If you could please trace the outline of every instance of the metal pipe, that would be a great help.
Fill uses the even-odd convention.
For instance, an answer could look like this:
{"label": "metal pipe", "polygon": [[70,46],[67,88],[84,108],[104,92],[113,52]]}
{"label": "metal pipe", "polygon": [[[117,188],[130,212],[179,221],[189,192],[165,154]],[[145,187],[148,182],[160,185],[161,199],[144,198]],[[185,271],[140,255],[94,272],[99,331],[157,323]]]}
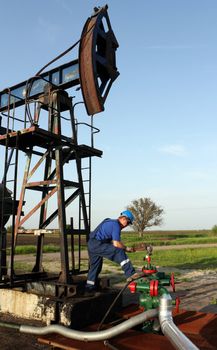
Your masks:
{"label": "metal pipe", "polygon": [[0,321],[0,327],[9,328],[19,330],[20,326],[20,325],[9,322],[6,322]]}
{"label": "metal pipe", "polygon": [[160,301],[159,310],[159,319],[161,327],[161,329],[163,333],[170,341],[174,346],[176,349],[181,350],[199,350],[199,348],[192,343],[179,329],[174,323],[173,321],[172,312],[172,299],[170,295],[169,294],[165,294],[161,297]]}
{"label": "metal pipe", "polygon": [[52,325],[44,327],[37,327],[25,325],[21,325],[19,329],[20,332],[25,333],[37,335],[43,335],[51,333],[57,333],[69,338],[82,341],[97,341],[106,340],[116,336],[126,331],[131,328],[144,322],[151,318],[158,316],[158,309],[153,309],[144,312],[129,319],[109,329],[101,331],[89,332],[81,331],[70,329],[60,325]]}

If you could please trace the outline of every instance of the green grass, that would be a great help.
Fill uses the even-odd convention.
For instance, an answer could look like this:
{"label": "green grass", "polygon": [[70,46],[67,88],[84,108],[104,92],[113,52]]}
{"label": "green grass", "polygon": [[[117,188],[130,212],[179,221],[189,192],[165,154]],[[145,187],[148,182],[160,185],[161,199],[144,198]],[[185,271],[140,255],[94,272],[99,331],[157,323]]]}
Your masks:
{"label": "green grass", "polygon": [[[19,255],[22,254],[36,254],[36,246],[30,245],[25,245],[23,246],[17,246],[15,249],[15,253]],[[43,248],[43,252],[46,253],[51,253],[58,252],[60,251],[60,247],[55,245],[45,245]]]}
{"label": "green grass", "polygon": [[198,244],[217,243],[217,236],[213,235],[209,230],[199,230],[201,231],[194,230],[196,231],[174,231],[170,232],[166,231],[153,231],[145,232],[143,237],[139,237],[137,232],[123,232],[122,239],[126,245],[137,245],[140,243],[144,242],[148,244],[151,244],[155,246],[162,246],[192,244]]}
{"label": "green grass", "polygon": [[[203,247],[199,248],[190,248],[176,249],[172,248],[168,250],[154,250],[152,258],[152,264],[157,266],[164,267],[182,269],[199,269],[203,270],[208,269],[217,270],[217,247]],[[146,234],[140,239],[137,234],[132,232],[123,232],[122,239],[125,244],[131,246],[136,245],[140,242],[151,243],[153,246],[166,245],[199,244],[212,243],[217,243],[217,237],[211,235],[210,231],[200,230],[202,231],[187,231],[189,232],[181,231],[169,232],[159,231]],[[145,264],[143,260],[145,256],[145,251],[140,251],[128,254],[134,266],[140,268]],[[21,245],[16,247],[16,254],[36,254],[36,245]],[[60,248],[59,244],[48,244],[43,247],[43,252],[46,253],[59,252]],[[109,265],[110,267],[110,262],[106,261]]]}
{"label": "green grass", "polygon": [[141,242],[144,242],[148,244],[151,244],[155,246],[163,246],[176,245],[195,244],[208,244],[217,243],[217,237],[201,237],[197,238],[178,238],[170,240],[160,240],[154,239],[138,240],[137,239],[127,240],[125,241],[127,245],[134,244],[136,245],[137,244]]}
{"label": "green grass", "polygon": [[20,272],[24,271],[27,272],[31,272],[32,270],[32,265],[27,263],[15,262],[14,268],[16,272],[17,271],[19,270]]}
{"label": "green grass", "polygon": [[[182,269],[217,269],[217,248],[211,247],[209,248],[199,248],[193,249],[189,248],[176,250],[176,249],[160,251],[155,251],[152,257],[152,264],[163,267],[174,267]],[[143,252],[130,253],[130,258],[132,262],[135,266],[141,266],[144,264],[143,260],[145,253]]]}
{"label": "green grass", "polygon": [[[208,244],[217,243],[217,236],[213,235],[210,230],[197,230],[193,231],[145,231],[144,236],[139,238],[138,233],[134,232],[122,232],[122,239],[125,245],[132,246],[136,246],[142,243],[152,244],[154,246],[167,246],[174,245],[197,244]],[[36,254],[36,246],[31,243],[23,244],[16,246],[16,254]],[[43,248],[44,253],[52,252],[56,252],[60,251],[59,240],[59,236],[54,234],[52,238],[55,236],[55,241],[46,244]],[[77,243],[75,246],[75,250],[79,249],[78,248]],[[81,249],[86,249],[85,245]],[[49,240],[49,236],[45,238]]]}
{"label": "green grass", "polygon": [[[217,248],[213,247],[209,248],[205,247],[199,248],[174,249],[158,251],[154,250],[152,258],[152,264],[163,267],[171,267],[183,269],[217,269]],[[140,238],[136,232],[122,232],[122,239],[125,244],[130,246],[137,245],[142,242],[155,246],[170,245],[196,244],[217,243],[217,236],[213,235],[211,231],[207,230],[196,230],[192,231],[153,231],[145,232],[144,237]],[[36,254],[36,246],[31,244],[27,245],[20,245],[16,247],[16,254]],[[135,266],[140,267],[144,265],[143,259],[145,255],[145,251],[131,253],[129,256]],[[59,239],[58,241],[47,244],[42,248],[44,253],[60,252]],[[76,245],[75,249],[77,249]]]}
{"label": "green grass", "polygon": [[217,299],[216,298],[212,298],[210,302],[210,304],[215,305],[217,305]]}
{"label": "green grass", "polygon": [[35,254],[36,252],[36,247],[32,245],[27,245],[29,246],[17,246],[15,249],[15,253],[18,254]]}

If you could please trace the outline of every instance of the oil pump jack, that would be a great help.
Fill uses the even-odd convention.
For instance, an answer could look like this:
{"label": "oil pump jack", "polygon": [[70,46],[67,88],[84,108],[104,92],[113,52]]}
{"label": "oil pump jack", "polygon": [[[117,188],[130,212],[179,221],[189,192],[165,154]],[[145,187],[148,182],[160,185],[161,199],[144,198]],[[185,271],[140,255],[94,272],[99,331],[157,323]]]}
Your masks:
{"label": "oil pump jack", "polygon": [[[66,295],[76,293],[74,285],[75,276],[83,274],[88,270],[88,260],[82,260],[82,245],[86,244],[90,232],[91,214],[91,157],[102,157],[102,151],[94,147],[94,134],[100,131],[93,124],[93,116],[103,111],[106,98],[113,83],[119,74],[116,65],[116,51],[118,44],[111,26],[106,6],[99,8],[95,8],[92,16],[86,21],[79,42],[79,49],[78,58],[47,71],[41,70],[35,75],[27,80],[0,92],[0,109],[1,115],[0,138],[0,144],[4,150],[3,174],[0,189],[0,287],[3,288],[23,285],[27,282],[47,281],[48,275],[43,269],[43,248],[46,236],[51,230],[47,227],[57,219],[60,242],[60,255],[61,269],[55,282],[56,294],[63,290]],[[33,235],[36,239],[36,251],[35,262],[31,272],[17,273],[15,267],[16,248],[19,244],[19,238],[20,234]],[[78,121],[75,115],[75,106],[82,103],[86,106],[86,112],[90,117],[90,123],[83,123]],[[79,129],[83,126],[89,129],[90,144],[80,144],[78,139]],[[74,93],[80,87],[84,101],[75,102],[66,90],[74,88]],[[11,235],[10,242],[5,226],[10,217],[11,223]],[[27,224],[29,219],[36,224],[34,228],[26,230],[22,227]],[[71,213],[76,212],[73,217],[70,213],[70,225],[66,221],[67,211]]]}
{"label": "oil pump jack", "polygon": [[[35,75],[27,80],[0,92],[0,145],[4,152],[3,172],[0,187],[0,305],[1,313],[7,312],[26,318],[39,319],[47,323],[47,327],[38,327],[0,322],[0,326],[16,329],[21,332],[42,336],[40,342],[64,349],[101,349],[107,346],[112,349],[118,349],[107,341],[112,337],[116,343],[124,349],[143,349],[150,346],[154,349],[167,348],[170,344],[164,344],[163,333],[177,349],[199,349],[177,328],[172,319],[172,299],[166,287],[171,285],[175,293],[174,275],[166,275],[151,264],[152,246],[146,246],[147,253],[144,259],[145,263],[140,278],[127,283],[119,293],[110,291],[99,297],[85,300],[80,292],[88,266],[88,259],[82,257],[82,245],[86,245],[90,233],[91,215],[91,160],[93,156],[102,157],[102,151],[94,147],[94,134],[100,131],[93,124],[93,116],[103,111],[106,98],[113,83],[119,75],[116,65],[116,52],[118,44],[112,29],[107,11],[108,7],[95,8],[92,16],[86,21],[79,41],[61,55],[72,50],[79,43],[79,58],[44,72],[48,66],[56,61],[60,56],[50,62]],[[56,275],[52,275],[43,270],[43,250],[46,235],[50,234],[49,226],[57,220],[58,226],[60,249],[60,272]],[[16,252],[21,234],[35,236],[36,254],[32,270],[19,272],[15,263]],[[119,319],[111,322],[110,329],[101,330],[103,324],[127,286],[132,294],[139,293],[139,304],[136,310],[119,312]],[[75,114],[75,107],[79,104],[84,104],[91,121],[87,123],[78,121]],[[90,144],[80,144],[79,139],[81,125],[89,128]],[[77,89],[79,85],[81,89],[83,101],[75,102],[66,90]],[[78,329],[91,324],[102,321],[96,331],[78,331]],[[27,230],[22,228],[30,218],[36,227]],[[9,235],[5,226],[11,219],[11,231]],[[176,308],[178,312],[179,299],[176,298]],[[66,224],[69,212],[70,224]],[[87,342],[95,342],[92,348]],[[59,339],[53,333],[61,334]],[[118,336],[128,331],[124,336]],[[76,328],[70,330],[68,326]]]}

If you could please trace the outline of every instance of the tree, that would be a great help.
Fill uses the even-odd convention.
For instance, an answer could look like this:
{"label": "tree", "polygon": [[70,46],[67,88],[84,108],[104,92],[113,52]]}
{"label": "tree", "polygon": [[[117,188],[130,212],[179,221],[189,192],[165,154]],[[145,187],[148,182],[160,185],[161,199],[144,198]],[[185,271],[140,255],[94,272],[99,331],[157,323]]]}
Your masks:
{"label": "tree", "polygon": [[141,199],[134,200],[130,203],[132,204],[126,208],[132,212],[135,218],[133,225],[134,230],[138,232],[140,237],[144,236],[143,235],[143,231],[147,228],[153,226],[158,226],[162,224],[163,220],[162,215],[164,211],[161,207],[156,205],[150,198],[139,198]]}
{"label": "tree", "polygon": [[212,233],[215,235],[217,235],[217,225],[214,225],[212,228]]}

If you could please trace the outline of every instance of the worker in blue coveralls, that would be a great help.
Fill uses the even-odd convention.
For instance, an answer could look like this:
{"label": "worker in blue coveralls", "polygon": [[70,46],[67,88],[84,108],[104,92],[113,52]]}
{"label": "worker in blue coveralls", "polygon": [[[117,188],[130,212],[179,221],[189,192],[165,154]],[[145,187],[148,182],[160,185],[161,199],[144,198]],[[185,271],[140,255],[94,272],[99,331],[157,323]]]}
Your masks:
{"label": "worker in blue coveralls", "polygon": [[139,277],[126,253],[127,252],[133,252],[134,248],[130,247],[126,247],[121,241],[121,230],[125,228],[129,225],[133,223],[134,217],[131,211],[125,209],[120,215],[117,219],[112,219],[108,218],[102,221],[90,235],[88,243],[88,249],[90,266],[87,278],[85,291],[86,293],[95,291],[97,288],[98,276],[102,269],[103,262],[103,258],[108,259],[120,265],[125,274],[127,281],[130,281],[134,279]]}

